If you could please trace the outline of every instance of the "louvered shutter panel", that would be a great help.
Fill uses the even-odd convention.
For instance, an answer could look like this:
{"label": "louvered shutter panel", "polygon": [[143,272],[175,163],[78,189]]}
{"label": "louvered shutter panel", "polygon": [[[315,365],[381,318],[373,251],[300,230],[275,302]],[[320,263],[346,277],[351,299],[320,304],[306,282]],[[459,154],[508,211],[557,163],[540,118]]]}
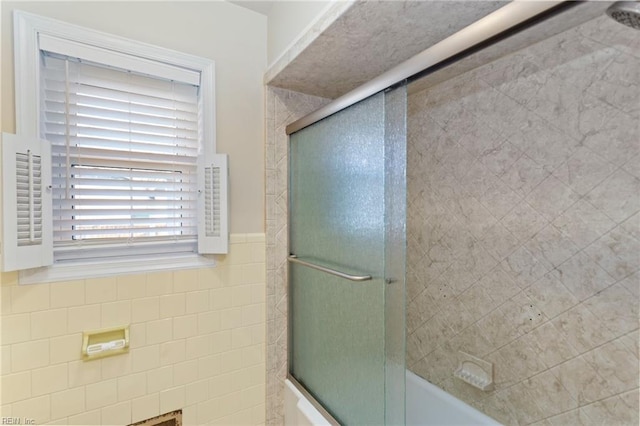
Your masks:
{"label": "louvered shutter panel", "polygon": [[202,254],[228,254],[228,159],[226,154],[216,154],[211,156],[210,162],[205,158],[199,165],[198,233],[198,252]]}
{"label": "louvered shutter panel", "polygon": [[3,271],[11,271],[52,265],[53,261],[51,197],[50,184],[51,180],[50,145],[45,141],[2,133],[3,184]]}

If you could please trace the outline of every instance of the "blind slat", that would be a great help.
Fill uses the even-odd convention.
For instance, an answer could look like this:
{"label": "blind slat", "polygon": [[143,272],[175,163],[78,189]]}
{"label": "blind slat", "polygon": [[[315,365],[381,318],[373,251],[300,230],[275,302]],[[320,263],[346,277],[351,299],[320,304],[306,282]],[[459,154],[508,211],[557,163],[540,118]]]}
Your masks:
{"label": "blind slat", "polygon": [[[180,197],[184,196],[185,197],[194,196],[195,192],[164,190],[141,190],[111,189],[101,188],[97,189],[91,188],[67,188],[71,197],[83,197],[77,200],[78,204],[90,202],[91,198],[89,197],[103,197],[108,200],[108,197],[116,198],[138,198],[143,197],[152,198],[169,199],[178,201]],[[56,191],[54,187],[54,197]]]}
{"label": "blind slat", "polygon": [[[69,107],[71,111],[75,107],[100,109],[104,115],[108,116],[109,112],[113,111],[120,112],[131,112],[138,114],[161,117],[168,119],[178,119],[188,121],[196,120],[197,114],[191,112],[176,110],[170,110],[149,105],[137,105],[133,111],[129,104],[125,104],[121,102],[104,99],[92,99],[91,103],[84,103],[78,104],[77,99],[77,95],[71,93]],[[65,93],[45,93],[52,96],[44,99],[47,110],[56,111],[64,110],[66,103]]]}
{"label": "blind slat", "polygon": [[[189,183],[173,182],[134,181],[129,180],[107,179],[86,179],[73,177],[68,180],[69,183],[75,187],[111,187],[115,189],[119,188],[123,189],[128,188],[132,190],[138,190],[142,189],[147,190],[153,189],[164,190],[168,188],[179,188],[183,192],[197,192],[196,182]],[[64,185],[67,181],[67,179],[61,177],[59,178],[53,178],[53,185],[55,186]]]}
{"label": "blind slat", "polygon": [[[198,90],[197,86],[175,84],[171,81],[143,78],[130,73],[124,80],[121,72],[104,68],[94,67],[90,68],[70,61],[69,68],[68,81],[72,84],[100,87],[121,92],[133,93],[153,97],[166,97],[166,93],[172,93],[172,98],[182,102],[189,103]],[[51,68],[44,81],[44,87],[54,89],[58,88],[60,83],[67,81],[65,68]]]}
{"label": "blind slat", "polygon": [[[155,146],[159,145],[166,147],[174,146],[187,149],[196,150],[197,141],[194,139],[189,139],[177,137],[172,138],[124,131],[116,128],[110,129],[100,129],[89,127],[84,127],[70,126],[67,129],[64,124],[52,123],[47,123],[44,134],[53,141],[56,139],[60,140],[65,137],[66,131],[70,133],[69,145],[75,145],[79,147],[86,146],[94,147],[109,144],[103,148],[112,149],[118,149],[118,147],[124,147],[128,149],[136,148],[137,149],[151,152],[155,151]],[[138,145],[128,145],[130,143]],[[123,145],[124,141],[127,145]]]}
{"label": "blind slat", "polygon": [[[116,209],[125,207],[130,205],[132,208],[150,206],[149,208],[155,208],[152,206],[165,206],[169,203],[165,200],[83,200],[83,206],[88,206],[88,208],[100,207],[104,207],[106,212],[110,208]],[[64,211],[64,209],[72,209],[77,208],[77,200],[62,198],[54,198],[53,203],[59,213]],[[189,209],[195,208],[195,200],[181,200],[183,206]]]}
{"label": "blind slat", "polygon": [[162,126],[158,124],[148,124],[132,122],[125,119],[118,119],[111,117],[105,117],[97,118],[85,116],[79,116],[71,114],[57,113],[46,113],[46,120],[48,124],[68,125],[81,129],[87,127],[104,128],[117,129],[124,132],[130,132],[144,135],[146,134],[176,138],[180,138],[196,140],[198,136],[197,129],[186,129],[177,127],[177,125]]}
{"label": "blind slat", "polygon": [[47,132],[44,128],[47,137],[53,146],[74,147],[81,148],[85,147],[90,148],[96,148],[110,150],[125,150],[155,152],[153,151],[164,152],[169,150],[173,147],[176,151],[180,150],[184,150],[190,155],[197,151],[197,141],[193,139],[176,138],[172,141],[166,140],[170,143],[161,143],[140,137],[141,140],[129,140],[124,138],[114,139],[109,137],[110,135],[105,133],[102,137],[95,136],[97,132],[93,132],[94,136],[86,135],[65,134],[63,129],[60,133]]}
{"label": "blind slat", "polygon": [[[175,171],[167,171],[148,169],[143,170],[114,168],[97,168],[84,169],[81,173],[76,173],[72,176],[79,179],[84,178],[96,178],[117,179],[124,176],[132,180],[148,181],[177,182],[190,182],[196,180],[192,175]],[[53,168],[54,174],[54,179],[61,179],[67,176],[66,168],[59,165]]]}
{"label": "blind slat", "polygon": [[137,236],[144,237],[161,235],[165,236],[180,235],[195,235],[195,225],[189,226],[179,226],[156,228],[149,227],[141,228],[133,228],[125,227],[110,229],[72,230],[59,231],[54,228],[54,239],[64,239],[68,240],[72,239],[91,238],[95,238],[104,237],[108,235],[119,241],[130,238],[132,236]]}
{"label": "blind slat", "polygon": [[120,91],[102,87],[90,86],[69,82],[68,88],[65,81],[57,82],[51,80],[47,86],[45,83],[45,99],[50,100],[59,100],[61,95],[66,95],[69,89],[68,95],[74,95],[69,98],[72,103],[77,104],[93,104],[92,99],[106,99],[126,105],[131,109],[135,110],[137,105],[144,106],[152,106],[170,111],[183,111],[193,113],[197,113],[197,105],[191,103],[179,101],[169,94],[165,97],[151,96],[129,92]]}
{"label": "blind slat", "polygon": [[[140,168],[138,164],[154,164],[167,170],[171,170],[171,165],[196,165],[197,158],[191,156],[166,154],[147,152],[123,151],[97,148],[71,147],[67,150],[71,154],[66,157],[71,159],[73,163],[81,165],[90,165],[99,166],[94,160],[114,161],[122,167]],[[60,157],[65,155],[67,151],[66,147],[53,144],[52,149],[53,161],[56,161],[56,157]]]}
{"label": "blind slat", "polygon": [[[106,110],[103,108],[89,106],[69,105],[69,109],[68,114],[73,116],[96,117],[107,117],[112,120],[129,121],[135,123],[168,127],[173,127],[198,132],[198,127],[197,122],[190,120],[152,115],[141,112],[134,112],[110,110]],[[46,101],[44,110],[46,121],[55,122],[64,122],[65,112],[65,103]]]}
{"label": "blind slat", "polygon": [[179,156],[188,156],[193,157],[197,152],[197,148],[190,146],[194,143],[185,143],[185,139],[174,139],[174,145],[151,143],[147,143],[140,141],[110,140],[104,137],[71,137],[64,141],[67,138],[62,134],[44,133],[51,141],[53,146],[57,148],[61,147],[65,149],[67,145],[77,150],[90,149],[95,149],[119,151],[123,152],[152,153],[167,154]]}
{"label": "blind slat", "polygon": [[129,209],[125,210],[109,209],[105,210],[75,209],[59,211],[58,216],[60,220],[68,220],[80,216],[85,220],[89,220],[93,217],[101,218],[107,215],[115,217],[120,217],[134,214],[138,212],[147,213],[157,218],[162,217],[168,218],[183,217],[192,217],[190,216],[183,216],[186,214],[182,208],[168,208],[166,209],[158,209],[154,210],[140,209]]}
{"label": "blind slat", "polygon": [[[180,227],[186,224],[194,226],[195,222],[195,217],[178,217],[156,218],[137,218],[113,219],[70,219],[60,220],[57,224],[63,227],[69,227],[73,226],[74,232],[81,233],[84,229],[93,230],[96,226],[109,227],[117,225],[124,225],[129,224],[129,228],[134,229],[147,228],[151,225],[155,225],[154,230],[171,227]],[[158,225],[166,225],[164,226],[156,226]]]}

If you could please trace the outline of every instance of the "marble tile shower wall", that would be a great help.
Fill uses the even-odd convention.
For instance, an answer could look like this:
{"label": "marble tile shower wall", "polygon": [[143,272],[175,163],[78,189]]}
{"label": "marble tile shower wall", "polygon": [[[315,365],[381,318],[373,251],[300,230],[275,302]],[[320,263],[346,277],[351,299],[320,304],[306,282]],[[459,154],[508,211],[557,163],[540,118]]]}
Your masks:
{"label": "marble tile shower wall", "polygon": [[[640,267],[640,33],[602,17],[434,87],[412,95],[409,100],[408,337],[408,368],[505,424],[565,425],[570,424],[638,425],[638,319]],[[495,391],[482,392],[453,377],[459,350],[481,357],[495,364]]]}
{"label": "marble tile shower wall", "polygon": [[285,130],[286,125],[326,104],[328,100],[278,88],[267,87],[266,127],[267,131],[266,154],[266,198],[267,298],[266,302],[267,318],[267,332],[266,421],[268,425],[283,425],[284,380],[287,373],[287,313],[288,309],[287,288],[287,277],[288,235],[287,231],[288,215],[288,139]]}

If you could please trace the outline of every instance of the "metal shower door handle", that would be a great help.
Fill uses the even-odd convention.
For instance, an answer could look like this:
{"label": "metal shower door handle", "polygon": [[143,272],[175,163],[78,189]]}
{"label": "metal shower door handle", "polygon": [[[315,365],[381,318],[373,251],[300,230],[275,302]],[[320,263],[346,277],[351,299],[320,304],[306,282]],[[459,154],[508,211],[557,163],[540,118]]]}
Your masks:
{"label": "metal shower door handle", "polygon": [[297,256],[292,254],[288,257],[288,261],[292,263],[296,263],[317,270],[336,276],[352,281],[360,282],[370,280],[373,278],[369,275],[352,275],[311,263],[306,261],[300,260]]}

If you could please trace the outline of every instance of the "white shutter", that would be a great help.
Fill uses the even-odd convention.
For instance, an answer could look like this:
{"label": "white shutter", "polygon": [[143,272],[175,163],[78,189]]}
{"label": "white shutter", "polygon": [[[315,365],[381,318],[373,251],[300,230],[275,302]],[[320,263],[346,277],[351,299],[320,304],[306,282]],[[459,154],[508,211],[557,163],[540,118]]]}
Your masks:
{"label": "white shutter", "polygon": [[199,195],[198,204],[198,252],[202,254],[228,254],[228,159],[226,154],[216,154],[211,156],[210,162],[206,157],[199,163],[198,178]]}
{"label": "white shutter", "polygon": [[13,271],[51,265],[53,261],[51,200],[50,184],[51,180],[50,145],[46,141],[2,133],[2,166],[3,222],[3,271]]}

